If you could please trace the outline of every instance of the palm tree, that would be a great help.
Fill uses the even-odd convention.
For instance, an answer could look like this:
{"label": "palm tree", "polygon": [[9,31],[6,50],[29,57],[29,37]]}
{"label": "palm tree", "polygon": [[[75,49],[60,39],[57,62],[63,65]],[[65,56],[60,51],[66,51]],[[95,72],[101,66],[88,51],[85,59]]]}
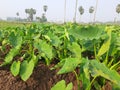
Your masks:
{"label": "palm tree", "polygon": [[77,8],[78,0],[76,0],[75,11],[74,21],[76,24],[76,20]]}
{"label": "palm tree", "polygon": [[29,14],[29,9],[25,9],[25,11],[27,19],[27,21],[29,17],[27,17],[28,12]]}
{"label": "palm tree", "polygon": [[18,18],[17,20],[19,21],[19,12],[16,13],[16,14]]}
{"label": "palm tree", "polygon": [[44,13],[43,12],[41,19],[40,17],[40,22],[47,22],[47,19]]}
{"label": "palm tree", "polygon": [[90,17],[91,20],[91,16],[94,11],[94,7],[92,5],[89,9]]}
{"label": "palm tree", "polygon": [[17,12],[16,15],[19,16],[19,12]]}
{"label": "palm tree", "polygon": [[64,23],[66,23],[66,0],[65,0],[64,5]]}
{"label": "palm tree", "polygon": [[116,11],[119,15],[120,11],[120,4],[118,4],[116,8]]}
{"label": "palm tree", "polygon": [[43,7],[44,12],[46,13],[48,8],[48,7],[49,6],[45,5]]}
{"label": "palm tree", "polygon": [[94,23],[96,19],[96,17],[97,8],[98,4],[98,0],[96,0],[96,5],[94,15]]}
{"label": "palm tree", "polygon": [[119,3],[116,7],[116,11],[118,14],[119,16],[120,12],[120,5]]}
{"label": "palm tree", "polygon": [[29,13],[30,17],[29,15],[30,21],[33,21],[33,15],[37,14],[36,13],[36,10],[32,8],[31,8]]}
{"label": "palm tree", "polygon": [[80,14],[81,17],[84,13],[84,9],[81,5],[78,9]]}
{"label": "palm tree", "polygon": [[37,14],[36,13],[36,10],[32,8],[30,9],[25,9],[26,14],[30,15],[29,16],[28,19],[29,21],[33,21],[33,15]]}

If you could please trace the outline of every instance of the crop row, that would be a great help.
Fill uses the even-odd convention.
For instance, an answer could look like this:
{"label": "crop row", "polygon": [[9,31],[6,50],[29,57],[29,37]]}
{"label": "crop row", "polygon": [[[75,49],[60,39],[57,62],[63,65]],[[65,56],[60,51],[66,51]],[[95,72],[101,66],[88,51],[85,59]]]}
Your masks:
{"label": "crop row", "polygon": [[[80,81],[82,81],[83,87],[84,90],[90,90],[93,85],[97,90],[98,90],[104,86],[107,79],[108,80],[110,81],[113,88],[113,89],[118,88],[120,88],[120,75],[116,72],[119,70],[120,66],[120,28],[119,26],[115,26],[93,25],[80,25],[68,23],[64,25],[48,24],[38,24],[24,25],[19,27],[0,28],[0,61],[1,67],[8,65],[10,65],[10,69],[12,74],[15,76],[20,75],[21,79],[25,81],[29,78],[33,71],[35,66],[37,66],[37,65],[39,61],[43,61],[45,64],[49,66],[53,61],[57,63],[56,64],[52,69],[61,68],[58,73],[58,74],[62,74],[72,72],[74,72],[76,76],[78,83],[78,87],[80,83]],[[80,73],[78,75],[75,71],[76,67],[80,69]],[[99,78],[100,82],[97,82]]]}

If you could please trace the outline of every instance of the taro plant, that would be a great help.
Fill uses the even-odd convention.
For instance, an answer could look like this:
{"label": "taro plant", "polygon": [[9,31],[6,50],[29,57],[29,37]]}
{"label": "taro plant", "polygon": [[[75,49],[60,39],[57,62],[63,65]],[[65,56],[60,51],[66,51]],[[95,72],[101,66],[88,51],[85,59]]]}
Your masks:
{"label": "taro plant", "polygon": [[74,84],[70,83],[66,86],[65,82],[66,81],[62,80],[60,81],[50,89],[53,90],[72,90],[73,85]]}
{"label": "taro plant", "polygon": [[[11,72],[14,76],[20,75],[21,79],[25,81],[28,80],[37,64],[40,60],[44,62],[45,62],[45,64],[49,66],[54,59],[56,63],[56,65],[51,69],[59,68],[61,68],[60,69],[57,74],[62,74],[72,72],[75,74],[79,90],[80,88],[80,81],[82,81],[82,89],[85,90],[90,90],[94,87],[97,90],[99,90],[104,87],[105,83],[109,80],[109,82],[114,89],[119,88],[120,84],[120,77],[118,73],[116,71],[119,69],[120,65],[119,59],[120,57],[120,42],[119,44],[120,38],[120,28],[116,26],[93,25],[92,25],[81,25],[69,23],[67,23],[63,25],[49,24],[34,24],[21,27],[14,28],[10,28],[5,30],[0,30],[0,38],[1,44],[0,48],[1,52],[6,50],[5,46],[9,44],[10,48],[5,54],[5,57],[3,57],[4,62],[0,65],[1,66],[8,65],[9,63]],[[61,85],[63,86],[64,90],[71,90],[72,86],[71,82],[68,86],[66,86],[64,81],[61,81],[59,85],[58,83],[53,89],[58,88],[60,84]],[[80,72],[80,73],[76,72],[76,68],[79,68]],[[66,89],[66,88],[70,88],[71,89]]]}
{"label": "taro plant", "polygon": [[[98,90],[104,87],[106,80],[109,80],[113,83],[117,86],[119,87],[120,81],[119,83],[120,78],[119,74],[114,70],[110,68],[115,67],[119,65],[119,62],[115,63],[114,64],[112,59],[111,63],[112,61],[112,65],[111,66],[109,61],[108,63],[109,57],[109,51],[111,47],[111,40],[113,39],[111,34],[113,28],[111,27],[105,27],[107,28],[101,27],[103,28],[96,26],[84,26],[78,27],[80,26],[74,27],[74,26],[70,28],[67,34],[67,35],[69,39],[71,35],[74,39],[75,38],[73,42],[69,43],[67,43],[67,49],[69,50],[70,54],[68,54],[68,58],[63,59],[54,67],[56,68],[61,67],[60,72],[59,70],[58,74],[62,74],[71,72],[75,72],[76,78],[78,82],[78,86],[79,84],[79,80],[81,80],[83,85],[83,89],[86,90],[91,90],[92,85],[93,86]],[[92,60],[87,59],[83,52],[87,52],[90,50],[92,53],[93,51],[93,58],[89,58]],[[75,68],[78,67],[80,68],[80,73],[77,74],[75,71]],[[100,79],[101,81],[102,82],[98,82],[97,79]],[[91,47],[88,46],[91,45]],[[109,65],[110,67],[107,66]]]}

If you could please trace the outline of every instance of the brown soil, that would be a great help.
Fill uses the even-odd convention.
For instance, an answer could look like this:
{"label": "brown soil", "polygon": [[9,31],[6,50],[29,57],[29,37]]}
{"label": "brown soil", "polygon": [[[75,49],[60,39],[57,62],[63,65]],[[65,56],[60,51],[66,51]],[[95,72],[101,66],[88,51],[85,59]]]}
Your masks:
{"label": "brown soil", "polygon": [[21,80],[19,76],[15,77],[11,75],[13,74],[11,74],[9,69],[7,68],[0,68],[0,90],[50,90],[52,86],[58,82],[59,81],[63,79],[67,82],[65,83],[73,82],[74,85],[73,90],[78,90],[77,85],[76,79],[74,73],[71,73],[62,75],[58,75],[55,73],[59,70],[52,70],[52,71],[48,68],[50,67],[48,67],[43,64],[39,64],[34,70],[34,71],[30,78],[25,82]]}
{"label": "brown soil", "polygon": [[[52,86],[56,84],[59,81],[64,79],[66,82],[67,85],[70,82],[72,82],[74,87],[73,86],[73,90],[78,90],[78,88],[76,78],[74,73],[71,73],[62,75],[58,75],[56,74],[58,70],[50,70],[50,67],[47,66],[43,64],[39,64],[34,70],[34,71],[30,78],[25,82],[21,80],[19,76],[16,77],[12,76],[8,67],[2,68],[4,67],[0,68],[0,90],[50,90]],[[112,90],[112,88],[111,88],[109,83],[107,83],[103,90]],[[76,72],[79,73],[79,71],[77,68]],[[82,83],[80,87],[82,88]],[[90,89],[93,90],[95,89]]]}

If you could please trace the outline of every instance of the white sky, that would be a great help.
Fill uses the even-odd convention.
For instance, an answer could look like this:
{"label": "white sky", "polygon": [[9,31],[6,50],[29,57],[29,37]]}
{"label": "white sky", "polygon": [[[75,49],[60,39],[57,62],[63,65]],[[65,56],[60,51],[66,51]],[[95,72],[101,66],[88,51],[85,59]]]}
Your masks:
{"label": "white sky", "polygon": [[[64,15],[64,0],[1,0],[0,3],[0,18],[12,17],[16,17],[16,12],[19,12],[21,18],[26,18],[25,9],[28,8],[32,8],[36,9],[37,12],[35,16],[41,16],[43,12],[43,5],[47,5],[48,7],[47,15],[46,15],[48,19],[48,21],[63,21]],[[106,22],[107,21],[113,21],[116,16],[117,16],[116,9],[117,4],[120,4],[120,0],[98,0],[98,7],[96,19],[98,21]],[[81,20],[85,22],[89,22],[91,19],[90,20],[89,7],[91,6],[95,6],[96,2],[96,0],[78,0],[78,7],[81,6],[83,6],[85,10],[85,13],[82,15]],[[67,0],[67,4],[66,17],[67,21],[72,21],[74,16],[75,8],[75,1],[77,0]],[[79,13],[77,10],[77,21],[79,21],[80,20]],[[120,21],[120,16],[119,19]]]}

